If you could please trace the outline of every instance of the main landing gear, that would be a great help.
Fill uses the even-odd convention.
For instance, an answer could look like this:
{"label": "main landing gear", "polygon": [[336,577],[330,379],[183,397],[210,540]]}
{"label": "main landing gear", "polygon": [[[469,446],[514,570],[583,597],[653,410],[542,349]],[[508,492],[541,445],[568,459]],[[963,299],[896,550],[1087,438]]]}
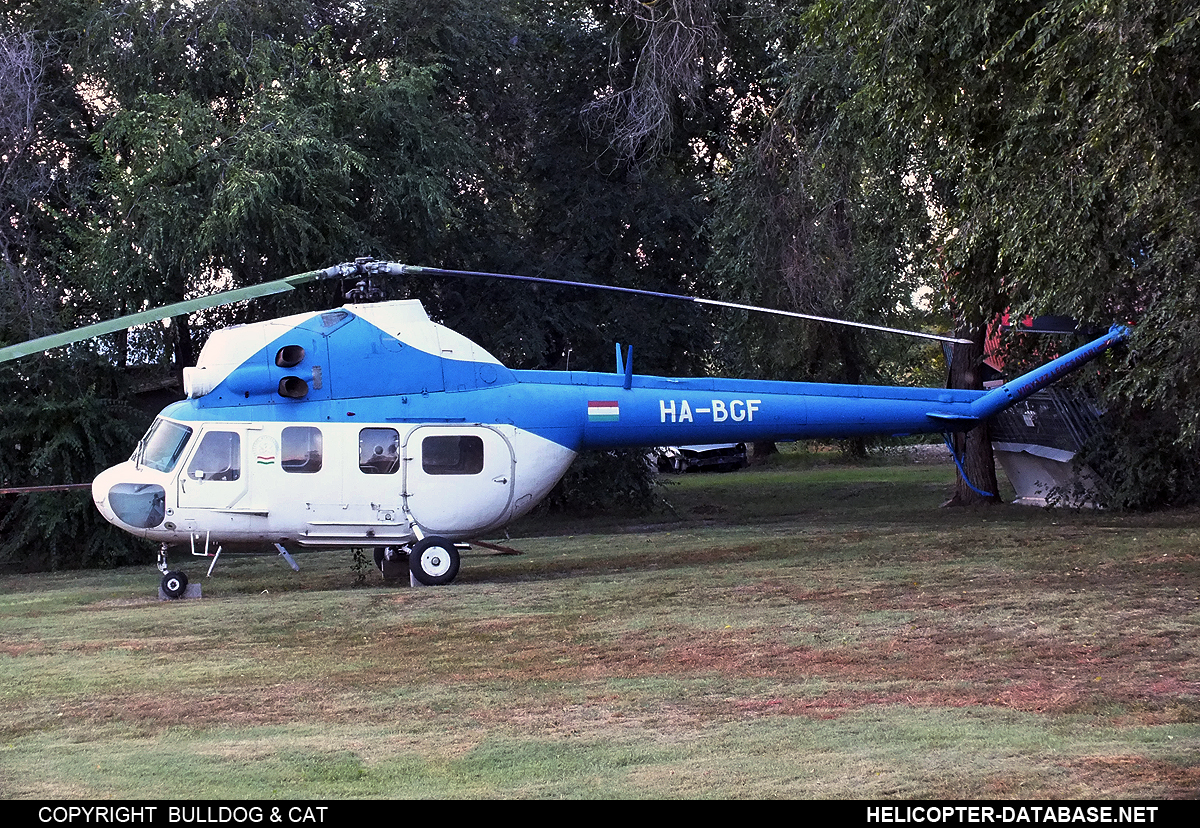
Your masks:
{"label": "main landing gear", "polygon": [[438,586],[450,584],[457,576],[460,566],[460,554],[458,546],[453,542],[439,536],[427,536],[411,546],[397,547],[375,547],[374,552],[374,562],[386,580],[400,579],[407,573],[412,585]]}
{"label": "main landing gear", "polygon": [[457,575],[460,567],[460,554],[452,542],[437,536],[426,536],[413,546],[409,555],[409,568],[412,578],[416,581],[426,586],[445,585],[451,583]]}

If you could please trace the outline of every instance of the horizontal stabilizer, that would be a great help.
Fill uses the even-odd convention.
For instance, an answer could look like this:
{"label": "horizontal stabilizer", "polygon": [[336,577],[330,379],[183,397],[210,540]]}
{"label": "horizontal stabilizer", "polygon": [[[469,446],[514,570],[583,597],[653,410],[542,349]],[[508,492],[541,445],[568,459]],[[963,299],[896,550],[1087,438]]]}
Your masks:
{"label": "horizontal stabilizer", "polygon": [[935,420],[951,423],[975,423],[979,421],[977,417],[965,414],[936,412],[927,412],[926,416]]}

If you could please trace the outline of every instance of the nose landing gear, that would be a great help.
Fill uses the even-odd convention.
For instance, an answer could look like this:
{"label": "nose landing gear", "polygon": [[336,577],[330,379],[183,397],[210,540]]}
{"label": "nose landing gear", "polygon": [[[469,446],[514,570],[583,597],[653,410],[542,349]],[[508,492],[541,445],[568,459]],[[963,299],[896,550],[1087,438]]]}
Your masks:
{"label": "nose landing gear", "polygon": [[161,592],[168,598],[173,600],[183,597],[186,591],[188,583],[188,578],[186,573],[169,571],[164,574],[160,584]]}
{"label": "nose landing gear", "polygon": [[201,594],[199,584],[192,584],[189,591],[189,580],[187,574],[182,571],[172,571],[168,569],[167,560],[167,544],[163,543],[159,549],[157,567],[163,574],[160,583],[159,600],[176,600],[187,597],[199,598]]}

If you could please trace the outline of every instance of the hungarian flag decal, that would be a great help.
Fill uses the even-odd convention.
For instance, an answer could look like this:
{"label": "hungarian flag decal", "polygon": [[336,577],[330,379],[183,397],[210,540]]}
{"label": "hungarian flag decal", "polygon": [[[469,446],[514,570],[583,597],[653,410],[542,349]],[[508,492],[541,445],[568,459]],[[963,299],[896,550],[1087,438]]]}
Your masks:
{"label": "hungarian flag decal", "polygon": [[617,401],[588,401],[588,422],[615,422],[619,421],[619,407]]}

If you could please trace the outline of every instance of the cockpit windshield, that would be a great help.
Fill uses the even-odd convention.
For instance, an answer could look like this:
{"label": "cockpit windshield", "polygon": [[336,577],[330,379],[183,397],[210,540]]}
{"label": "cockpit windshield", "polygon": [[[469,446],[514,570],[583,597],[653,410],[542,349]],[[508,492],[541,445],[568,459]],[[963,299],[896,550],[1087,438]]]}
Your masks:
{"label": "cockpit windshield", "polygon": [[161,472],[168,472],[173,469],[193,432],[191,428],[159,417],[151,426],[140,445],[140,464]]}

